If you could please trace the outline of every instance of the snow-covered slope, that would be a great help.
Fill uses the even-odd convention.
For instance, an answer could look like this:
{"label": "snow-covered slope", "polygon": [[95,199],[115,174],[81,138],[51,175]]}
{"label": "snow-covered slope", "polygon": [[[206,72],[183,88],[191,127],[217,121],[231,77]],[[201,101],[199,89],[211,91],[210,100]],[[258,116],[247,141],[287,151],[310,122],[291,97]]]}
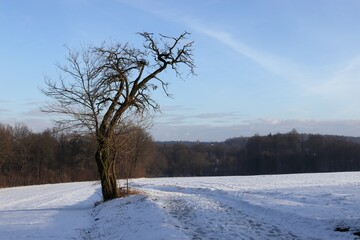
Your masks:
{"label": "snow-covered slope", "polygon": [[175,178],[139,179],[130,181],[133,188],[141,189],[141,194],[104,203],[94,207],[96,202],[100,200],[99,185],[91,182],[62,184],[0,189],[0,239],[157,239],[329,239],[355,239],[360,230],[360,172],[351,173],[332,173],[231,177]]}
{"label": "snow-covered slope", "polygon": [[100,195],[95,191],[99,186],[92,183],[87,182],[83,183],[74,183],[45,185],[4,189],[0,189],[0,239],[73,239],[77,237],[83,229],[88,227],[91,221],[91,215],[95,202],[100,200]]}

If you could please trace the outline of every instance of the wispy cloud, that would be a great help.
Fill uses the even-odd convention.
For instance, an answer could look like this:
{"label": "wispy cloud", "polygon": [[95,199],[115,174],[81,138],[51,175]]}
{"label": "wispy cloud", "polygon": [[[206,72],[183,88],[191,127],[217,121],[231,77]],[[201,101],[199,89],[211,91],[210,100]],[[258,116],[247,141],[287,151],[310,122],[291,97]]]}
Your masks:
{"label": "wispy cloud", "polygon": [[359,106],[360,97],[359,93],[360,85],[360,55],[348,61],[343,67],[336,71],[328,77],[324,77],[321,81],[317,82],[310,86],[307,90],[303,92],[302,97],[305,98],[316,99],[313,101],[322,101],[324,105],[325,103],[327,108],[333,108],[333,115],[338,118],[340,117],[352,119],[356,118],[360,118],[360,110]]}
{"label": "wispy cloud", "polygon": [[[342,116],[346,118],[360,116],[360,109],[358,105],[360,98],[358,91],[360,88],[360,56],[355,57],[348,62],[345,66],[336,68],[325,73],[315,74],[310,72],[306,72],[300,65],[275,55],[263,52],[246,45],[229,33],[215,30],[205,26],[192,23],[192,26],[202,33],[212,38],[229,47],[240,54],[250,59],[266,70],[294,84],[298,92],[297,97],[309,102],[309,99],[314,104],[320,103],[325,104],[325,101],[317,101],[320,99],[327,100],[329,104],[337,105],[338,118]],[[313,116],[319,114],[318,112],[312,112]],[[317,78],[316,75],[323,75]],[[331,112],[329,115],[333,115]]]}
{"label": "wispy cloud", "polygon": [[2,114],[12,112],[8,109],[4,108],[0,108],[0,113]]}
{"label": "wispy cloud", "polygon": [[44,104],[45,102],[44,100],[34,99],[30,98],[28,99],[24,99],[22,103],[24,105],[35,106],[39,106]]}
{"label": "wispy cloud", "polygon": [[164,124],[155,124],[151,131],[156,141],[157,140],[185,140],[194,141],[198,140],[203,141],[223,141],[229,138],[244,136],[252,136],[256,134],[265,135],[272,133],[272,134],[289,132],[294,129],[301,133],[326,134],[333,135],[356,136],[360,136],[360,120],[343,120],[331,121],[309,120],[291,120],[269,119],[258,119],[246,123],[228,126],[215,126],[206,124],[175,126]]}
{"label": "wispy cloud", "polygon": [[161,107],[161,111],[168,112],[172,112],[187,111],[193,110],[193,108],[181,106],[179,105],[166,105]]}
{"label": "wispy cloud", "polygon": [[158,117],[158,121],[165,124],[174,125],[172,126],[185,125],[191,123],[195,124],[195,125],[205,121],[211,125],[226,124],[230,124],[234,122],[239,122],[243,118],[242,114],[235,112],[209,112],[205,113],[195,114],[191,111],[185,111],[181,112],[177,111],[172,112],[170,111]]}
{"label": "wispy cloud", "polygon": [[27,117],[38,118],[44,118],[48,117],[48,114],[47,113],[41,112],[42,111],[38,108],[34,108],[36,109],[33,109],[23,112],[22,115]]}
{"label": "wispy cloud", "polygon": [[[323,62],[323,69],[317,69],[309,64],[300,59],[282,55],[274,50],[265,49],[244,41],[238,33],[227,30],[229,27],[221,26],[221,21],[214,22],[218,24],[209,24],[209,21],[214,23],[213,19],[204,19],[202,15],[196,15],[196,11],[186,11],[186,8],[177,7],[164,1],[159,0],[150,2],[143,0],[136,0],[132,1],[118,0],[119,1],[166,20],[184,25],[190,31],[216,41],[220,44],[239,54],[239,56],[246,58],[257,64],[261,68],[293,85],[292,90],[294,94],[295,101],[294,111],[299,112],[307,112],[307,116],[336,118],[355,118],[360,115],[360,107],[357,114],[354,114],[356,105],[360,100],[360,96],[357,91],[360,87],[360,56],[349,60],[348,64],[341,66],[335,62],[343,60],[334,60],[327,63]],[[339,112],[338,117],[331,113],[330,103],[334,105],[334,112]],[[222,122],[221,118],[219,118],[213,121]],[[182,122],[187,122],[184,117]],[[329,64],[333,64],[331,70]],[[269,79],[276,79],[270,76]]]}
{"label": "wispy cloud", "polygon": [[296,64],[282,57],[253,48],[239,40],[232,34],[228,32],[223,31],[208,27],[204,25],[193,19],[189,19],[185,21],[194,29],[198,32],[203,34],[211,38],[216,40],[222,44],[230,48],[239,54],[246,57],[250,59],[264,69],[265,69],[271,73],[276,75],[284,80],[290,81],[297,84],[302,84],[303,81],[308,79],[303,73],[300,67]]}
{"label": "wispy cloud", "polygon": [[217,119],[218,118],[229,117],[238,116],[238,114],[234,112],[217,112],[215,113],[204,113],[195,115],[192,117],[196,118],[213,119],[213,118]]}
{"label": "wispy cloud", "polygon": [[172,8],[160,1],[152,1],[150,5],[149,2],[141,0],[137,0],[129,2],[121,0],[117,0],[123,3],[129,4],[134,7],[138,8],[170,21],[184,24],[194,31],[217,41],[233,50],[239,54],[249,59],[258,64],[262,68],[284,80],[297,84],[303,84],[304,81],[308,81],[308,77],[304,75],[304,72],[300,65],[278,55],[257,49],[243,42],[233,34],[216,28],[204,23],[205,22],[191,15],[187,12]]}
{"label": "wispy cloud", "polygon": [[307,90],[306,94],[314,94],[325,97],[328,96],[339,98],[339,97],[343,98],[344,97],[348,98],[350,94],[354,96],[359,96],[358,91],[360,88],[360,56],[357,56],[349,61],[346,65],[341,68],[333,73],[331,77],[325,78],[317,84],[315,84]]}

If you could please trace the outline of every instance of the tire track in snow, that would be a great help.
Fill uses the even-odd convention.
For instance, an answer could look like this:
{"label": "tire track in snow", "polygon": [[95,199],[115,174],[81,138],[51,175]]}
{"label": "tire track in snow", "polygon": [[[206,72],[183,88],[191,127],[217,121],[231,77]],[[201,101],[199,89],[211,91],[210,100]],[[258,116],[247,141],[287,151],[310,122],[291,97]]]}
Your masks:
{"label": "tire track in snow", "polygon": [[219,192],[213,193],[209,190],[199,189],[167,188],[160,188],[157,190],[148,190],[152,200],[164,209],[172,218],[176,227],[177,227],[193,239],[253,239],[301,239],[290,232],[285,232],[275,225],[264,221],[258,216],[250,216],[248,211],[241,211],[238,205],[242,202],[219,195]]}

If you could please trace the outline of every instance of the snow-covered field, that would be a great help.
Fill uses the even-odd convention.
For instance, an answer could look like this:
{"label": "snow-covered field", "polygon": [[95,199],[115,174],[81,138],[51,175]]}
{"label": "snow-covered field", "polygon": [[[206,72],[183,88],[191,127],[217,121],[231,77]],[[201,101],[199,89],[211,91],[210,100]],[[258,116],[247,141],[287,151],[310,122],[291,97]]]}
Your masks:
{"label": "snow-covered field", "polygon": [[95,206],[95,203],[101,199],[99,185],[93,182],[72,183],[0,189],[0,239],[152,239],[320,239],[357,239],[360,232],[360,171],[350,173],[335,173],[224,177],[138,179],[131,181],[131,186],[140,190],[141,194],[111,201]]}

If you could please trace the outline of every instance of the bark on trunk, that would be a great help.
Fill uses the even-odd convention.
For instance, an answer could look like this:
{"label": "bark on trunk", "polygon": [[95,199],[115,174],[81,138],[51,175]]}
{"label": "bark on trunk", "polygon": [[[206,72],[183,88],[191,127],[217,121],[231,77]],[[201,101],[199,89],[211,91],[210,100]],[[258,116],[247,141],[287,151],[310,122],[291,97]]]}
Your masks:
{"label": "bark on trunk", "polygon": [[95,156],[97,164],[99,176],[101,181],[103,200],[106,201],[113,199],[118,197],[117,188],[117,184],[115,170],[115,163],[113,159],[109,156],[109,148],[104,142],[98,144],[98,149]]}

